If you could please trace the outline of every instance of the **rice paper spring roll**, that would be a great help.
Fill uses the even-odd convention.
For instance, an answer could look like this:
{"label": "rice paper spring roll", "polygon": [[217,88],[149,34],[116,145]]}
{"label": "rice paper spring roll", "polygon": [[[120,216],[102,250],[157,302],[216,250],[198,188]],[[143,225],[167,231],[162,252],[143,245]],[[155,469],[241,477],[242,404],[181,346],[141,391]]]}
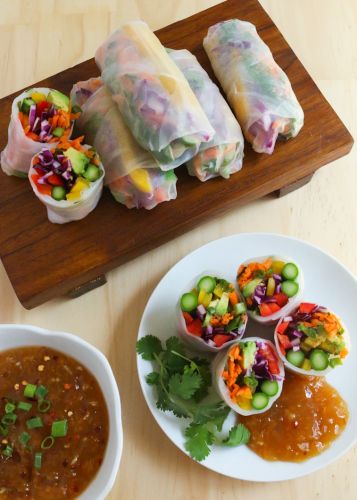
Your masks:
{"label": "rice paper spring roll", "polygon": [[102,193],[104,174],[104,168],[96,151],[90,146],[81,144],[83,136],[71,141],[64,141],[51,149],[44,149],[38,154],[33,157],[28,175],[33,191],[40,201],[46,206],[49,220],[54,223],[63,224],[71,221],[83,219],[96,207]]}
{"label": "rice paper spring roll", "polygon": [[227,405],[240,415],[249,416],[267,411],[279,397],[282,391],[285,374],[284,366],[272,342],[266,339],[255,337],[248,337],[232,344],[228,350],[218,354],[212,365],[214,385],[217,391]]}
{"label": "rice paper spring roll", "polygon": [[278,135],[287,139],[296,136],[303,125],[304,119],[304,113],[294,93],[287,75],[276,63],[270,50],[259,36],[254,25],[248,22],[233,19],[221,22],[209,28],[208,33],[203,42],[205,50],[209,58],[217,78],[222,86],[243,130],[245,137],[252,145],[255,152],[272,154]]}
{"label": "rice paper spring roll", "polygon": [[32,157],[37,154],[47,145],[51,147],[57,144],[61,138],[70,137],[73,126],[73,120],[79,116],[78,110],[71,109],[69,98],[57,90],[46,88],[33,88],[22,93],[13,100],[10,122],[8,130],[8,142],[5,148],[1,153],[1,167],[6,174],[27,177]]}
{"label": "rice paper spring roll", "polygon": [[213,139],[207,143],[202,143],[198,154],[187,163],[189,174],[198,177],[202,182],[218,176],[226,178],[241,169],[242,165],[244,141],[241,129],[233,113],[217,87],[199,63],[194,55],[187,50],[169,50],[169,55],[183,73],[202,107],[215,131]]}
{"label": "rice paper spring roll", "polygon": [[128,127],[141,146],[152,153],[162,170],[169,170],[186,162],[196,154],[202,142],[211,141],[214,131],[186,79],[168,55],[158,39],[143,21],[135,21],[123,25],[111,35],[97,51],[95,58],[101,71],[104,83],[111,92]]}
{"label": "rice paper spring roll", "polygon": [[163,172],[157,165],[152,155],[138,144],[128,129],[110,93],[104,85],[101,78],[92,78],[86,81],[76,83],[71,92],[71,101],[82,108],[82,115],[75,125],[86,135],[86,140],[92,144],[98,152],[105,166],[105,182],[115,199],[129,208],[141,208],[152,209],[161,202],[175,199],[177,195],[176,188],[177,178],[173,171]]}

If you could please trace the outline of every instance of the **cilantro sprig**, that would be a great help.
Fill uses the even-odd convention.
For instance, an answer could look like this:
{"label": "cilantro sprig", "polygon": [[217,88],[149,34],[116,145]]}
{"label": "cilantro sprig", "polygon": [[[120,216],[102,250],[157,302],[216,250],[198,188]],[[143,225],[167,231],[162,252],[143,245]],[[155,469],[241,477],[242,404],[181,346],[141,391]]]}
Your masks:
{"label": "cilantro sprig", "polygon": [[231,428],[227,437],[223,439],[218,439],[217,432],[221,432],[224,423],[230,411],[229,407],[221,400],[212,403],[203,401],[208,394],[212,384],[210,368],[210,363],[207,359],[196,357],[192,358],[188,357],[184,346],[177,337],[171,337],[167,339],[164,346],[158,338],[152,335],[146,335],[137,342],[136,349],[143,359],[154,362],[156,366],[154,371],[146,375],[146,382],[156,388],[157,396],[156,407],[163,411],[172,411],[177,418],[187,418],[192,420],[185,431],[185,448],[193,459],[201,462],[210,454],[212,444],[220,444],[224,446],[238,446],[247,443],[251,437],[247,428],[242,424],[235,425]]}

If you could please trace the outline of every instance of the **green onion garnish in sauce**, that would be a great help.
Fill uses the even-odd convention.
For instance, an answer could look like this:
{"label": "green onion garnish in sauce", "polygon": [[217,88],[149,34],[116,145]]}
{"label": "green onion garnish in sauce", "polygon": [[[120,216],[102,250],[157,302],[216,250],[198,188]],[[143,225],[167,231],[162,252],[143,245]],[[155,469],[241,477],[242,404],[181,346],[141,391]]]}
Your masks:
{"label": "green onion garnish in sauce", "polygon": [[50,408],[51,406],[51,402],[47,400],[43,399],[43,400],[38,401],[38,403],[37,407],[39,412],[43,413],[47,412]]}
{"label": "green onion garnish in sauce", "polygon": [[41,417],[34,417],[26,421],[26,425],[28,429],[33,429],[43,427],[43,423]]}
{"label": "green onion garnish in sauce", "polygon": [[7,425],[5,425],[0,423],[0,434],[3,436],[7,436],[8,434],[8,429]]}
{"label": "green onion garnish in sauce", "polygon": [[6,457],[12,457],[13,451],[13,450],[12,446],[9,445],[8,444],[4,450],[2,450],[2,455],[4,455]]}
{"label": "green onion garnish in sauce", "polygon": [[30,434],[26,432],[22,432],[18,438],[20,443],[25,447],[27,447],[27,445],[31,438]]}
{"label": "green onion garnish in sauce", "polygon": [[48,393],[48,389],[44,386],[43,385],[39,385],[36,390],[35,395],[38,400],[43,400]]}
{"label": "green onion garnish in sauce", "polygon": [[4,415],[1,420],[1,422],[5,425],[12,425],[16,422],[17,418],[17,415],[13,414],[14,413],[10,413],[5,415]]}
{"label": "green onion garnish in sauce", "polygon": [[40,469],[42,465],[42,454],[41,452],[37,452],[36,454],[35,452],[34,462],[34,466],[36,469]]}
{"label": "green onion garnish in sauce", "polygon": [[44,438],[41,444],[41,448],[44,449],[51,449],[54,444],[55,440],[53,436],[48,436]]}
{"label": "green onion garnish in sauce", "polygon": [[16,405],[12,403],[6,403],[5,408],[5,412],[6,414],[10,414],[13,413],[16,408]]}
{"label": "green onion garnish in sauce", "polygon": [[24,392],[24,396],[31,399],[32,398],[34,398],[37,388],[37,386],[32,384],[27,384],[25,387]]}
{"label": "green onion garnish in sauce", "polygon": [[56,421],[52,423],[51,435],[56,438],[59,437],[65,437],[67,434],[68,429],[68,425],[67,420],[59,420],[61,421]]}
{"label": "green onion garnish in sauce", "polygon": [[26,412],[30,411],[32,407],[32,403],[24,402],[20,401],[18,404],[17,409],[19,410],[26,411]]}

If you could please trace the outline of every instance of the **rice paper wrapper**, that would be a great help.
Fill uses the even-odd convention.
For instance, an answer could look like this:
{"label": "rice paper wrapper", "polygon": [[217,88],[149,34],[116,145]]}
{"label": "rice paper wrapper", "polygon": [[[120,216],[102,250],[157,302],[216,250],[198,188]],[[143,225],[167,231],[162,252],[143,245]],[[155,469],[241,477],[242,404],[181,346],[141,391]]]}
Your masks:
{"label": "rice paper wrapper", "polygon": [[[264,256],[261,256],[249,259],[241,264],[246,265],[252,262],[264,262],[266,259],[271,258],[278,261],[282,261],[286,263],[294,263],[297,267],[299,271],[298,275],[295,281],[298,283],[299,287],[297,294],[289,299],[288,303],[284,306],[278,311],[269,316],[262,316],[258,315],[251,311],[247,308],[249,317],[261,324],[269,326],[270,325],[275,325],[279,321],[281,317],[286,316],[294,309],[301,300],[303,295],[304,285],[304,280],[301,267],[295,260],[289,257],[276,255],[268,255]],[[242,299],[245,300],[239,287],[238,286],[238,291]]]}
{"label": "rice paper wrapper", "polygon": [[204,352],[216,353],[220,352],[236,342],[243,337],[247,325],[248,315],[245,313],[243,317],[244,322],[239,329],[239,334],[233,339],[225,343],[219,347],[206,342],[203,338],[193,335],[188,331],[180,304],[180,300],[182,295],[195,288],[200,279],[205,276],[213,276],[230,282],[230,280],[223,276],[217,271],[208,270],[203,272],[186,285],[183,290],[182,290],[176,306],[176,318],[178,335],[182,341],[186,343],[186,345],[197,351]]}
{"label": "rice paper wrapper", "polygon": [[[47,96],[52,89],[48,88],[41,88],[37,87],[25,91],[15,98],[12,104],[10,122],[8,130],[8,142],[5,148],[1,153],[0,159],[2,170],[8,175],[13,175],[21,177],[27,177],[30,168],[32,157],[40,152],[48,144],[51,148],[56,146],[58,142],[49,143],[43,142],[38,142],[31,139],[26,136],[18,115],[19,111],[18,104],[20,102],[32,92],[35,91],[42,93]],[[73,123],[71,129],[73,129]]]}
{"label": "rice paper wrapper", "polygon": [[[244,416],[248,416],[263,413],[270,409],[274,403],[280,396],[282,391],[285,374],[284,365],[279,357],[274,344],[269,340],[257,337],[248,337],[235,342],[227,349],[217,355],[212,364],[212,377],[214,388],[227,405],[237,413]],[[228,353],[234,345],[243,343],[251,341],[267,344],[271,347],[274,352],[279,368],[279,374],[276,380],[278,384],[278,391],[276,395],[269,397],[269,401],[267,406],[260,410],[253,409],[247,410],[239,406],[236,402],[231,399],[228,389],[223,379],[222,374],[225,368]]]}
{"label": "rice paper wrapper", "polygon": [[187,50],[174,50],[168,49],[168,54],[182,72],[202,107],[215,131],[215,135],[211,141],[201,144],[199,153],[187,163],[189,174],[198,177],[202,182],[218,176],[228,178],[232,174],[240,170],[242,166],[244,142],[242,132],[237,120],[217,87],[212,81],[195,56]]}
{"label": "rice paper wrapper", "polygon": [[288,77],[275,61],[269,48],[259,36],[254,25],[248,22],[233,19],[219,23],[209,28],[208,33],[203,42],[205,50],[209,58],[217,78],[222,86],[243,130],[245,137],[252,145],[256,152],[272,153],[279,135],[287,139],[296,136],[303,125],[304,119],[304,113],[293,91]]}
{"label": "rice paper wrapper", "polygon": [[214,131],[186,79],[168,55],[158,39],[143,21],[135,21],[123,25],[111,35],[97,51],[95,58],[105,84],[110,91],[128,127],[141,146],[152,153],[161,169],[169,170],[183,164],[194,156],[199,149],[201,143],[211,141]]}
{"label": "rice paper wrapper", "polygon": [[110,93],[104,85],[101,78],[92,78],[87,81],[76,83],[71,92],[71,102],[82,107],[82,113],[76,124],[81,133],[85,134],[87,142],[91,143],[98,152],[105,167],[105,183],[109,188],[115,199],[129,208],[141,208],[152,209],[161,202],[175,199],[177,195],[176,188],[177,178],[173,171],[164,172],[159,169],[152,155],[138,144],[128,129]]}
{"label": "rice paper wrapper", "polygon": [[[65,200],[57,201],[48,195],[41,194],[37,188],[31,177],[35,172],[33,165],[33,161],[31,161],[31,165],[28,176],[32,189],[37,197],[46,207],[49,221],[53,223],[62,224],[82,219],[86,217],[90,212],[94,210],[98,203],[102,193],[104,175],[101,176],[98,180],[90,183],[90,187],[82,192],[79,200],[73,201]],[[104,174],[104,169],[102,163],[98,166]],[[89,149],[93,146],[84,145],[85,149]]]}
{"label": "rice paper wrapper", "polygon": [[[289,362],[286,357],[281,351],[278,336],[278,328],[280,324],[286,320],[285,318],[291,317],[297,310],[299,306],[297,306],[289,314],[285,314],[279,321],[275,328],[274,333],[274,339],[276,350],[286,369],[297,374],[307,376],[325,376],[331,371],[339,368],[338,366],[333,369],[330,365],[324,370],[317,370],[313,369],[307,370],[296,366]],[[351,339],[349,331],[346,326],[338,315],[328,308],[323,308],[327,311],[335,315],[338,319],[341,325],[344,330],[343,337],[346,347],[350,354],[351,346]]]}

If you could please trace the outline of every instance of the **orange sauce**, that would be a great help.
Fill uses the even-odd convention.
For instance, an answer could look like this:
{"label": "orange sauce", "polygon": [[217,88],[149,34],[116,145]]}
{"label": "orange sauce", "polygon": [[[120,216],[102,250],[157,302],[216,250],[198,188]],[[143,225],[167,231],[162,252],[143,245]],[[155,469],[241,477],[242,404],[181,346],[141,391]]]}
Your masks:
{"label": "orange sauce", "polygon": [[282,394],[270,409],[264,413],[246,417],[240,416],[239,419],[251,432],[249,448],[263,458],[272,461],[276,460],[296,462],[301,462],[324,451],[343,431],[348,421],[349,415],[348,406],[335,389],[327,383],[324,377],[308,377],[287,373]]}

